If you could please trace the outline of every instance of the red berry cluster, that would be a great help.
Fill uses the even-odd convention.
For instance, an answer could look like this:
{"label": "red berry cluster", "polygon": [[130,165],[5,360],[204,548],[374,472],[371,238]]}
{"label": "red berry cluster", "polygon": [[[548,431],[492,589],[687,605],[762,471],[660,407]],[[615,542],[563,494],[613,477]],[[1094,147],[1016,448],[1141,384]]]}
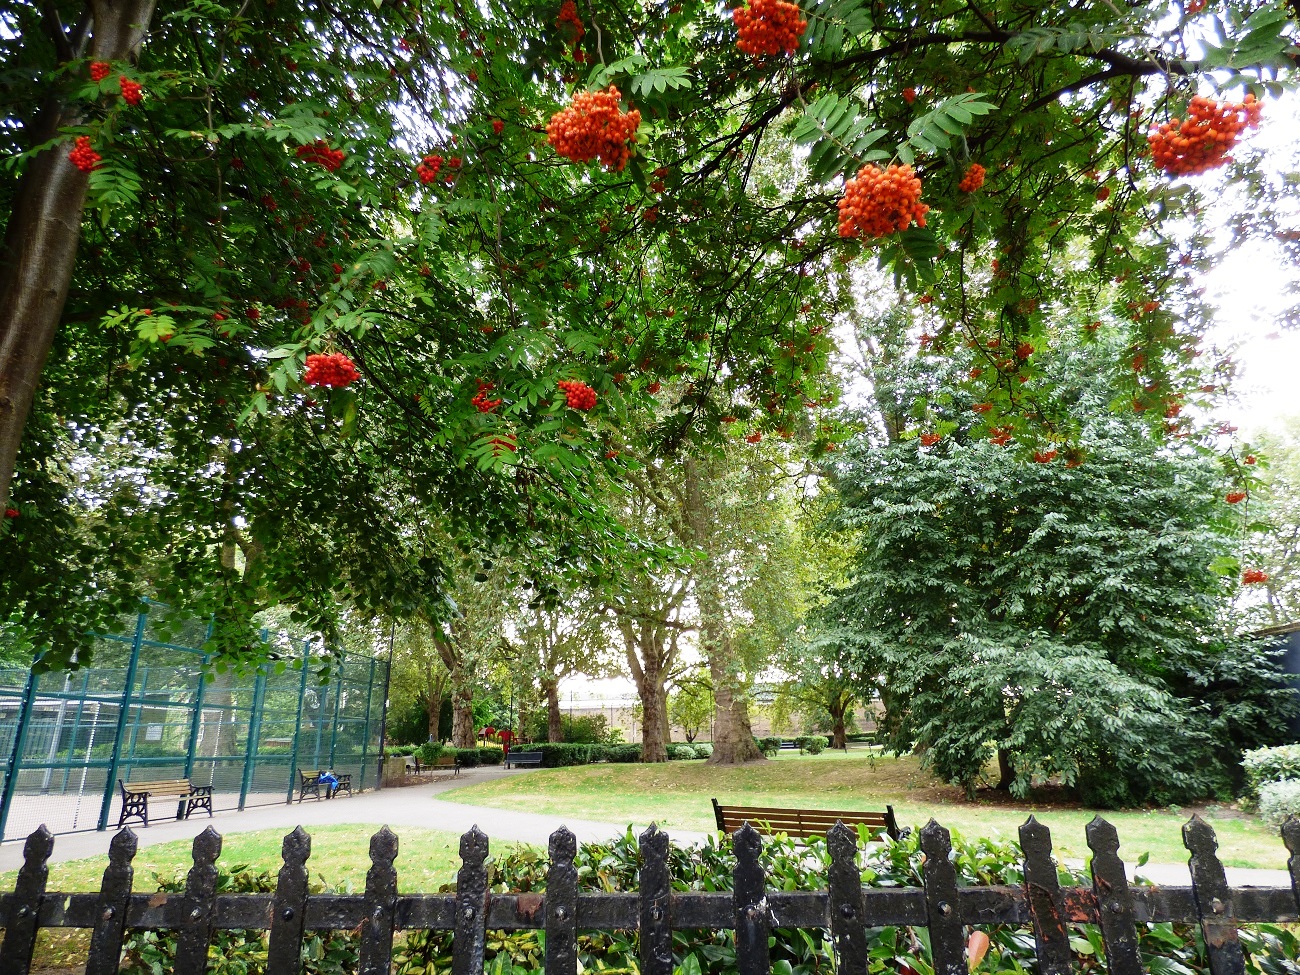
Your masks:
{"label": "red berry cluster", "polygon": [[846,182],[844,196],[839,202],[839,235],[846,238],[864,236],[878,238],[905,230],[914,222],[922,228],[926,225],[925,216],[930,207],[920,202],[921,182],[910,165],[893,164],[883,171],[872,163],[862,167],[856,176]]}
{"label": "red berry cluster", "polygon": [[621,95],[617,87],[611,86],[605,91],[584,91],[576,94],[571,105],[553,115],[547,127],[548,141],[560,155],[581,164],[598,158],[607,169],[622,172],[632,152],[628,144],[640,126],[641,115],[638,109],[623,113],[619,107]]}
{"label": "red berry cluster", "polygon": [[747,443],[754,444],[759,443],[762,439],[762,432],[756,432],[749,434],[745,439]]}
{"label": "red berry cluster", "polygon": [[1036,463],[1049,463],[1057,457],[1058,451],[1054,449],[1050,449],[1045,451],[1034,451],[1033,458]]}
{"label": "red berry cluster", "polygon": [[575,380],[561,380],[557,385],[565,394],[567,406],[580,411],[588,411],[596,405],[597,397],[595,390],[581,381]]}
{"label": "red berry cluster", "polygon": [[942,435],[937,433],[927,432],[920,435],[920,441],[923,446],[928,447],[932,446],[938,443],[942,440]]}
{"label": "red berry cluster", "polygon": [[102,158],[92,147],[90,138],[86,136],[80,136],[76,138],[74,148],[69,152],[68,157],[82,172],[90,172],[98,167]]}
{"label": "red berry cluster", "polygon": [[436,154],[425,156],[416,168],[415,172],[420,181],[426,185],[436,180],[443,164],[443,156]]}
{"label": "red berry cluster", "polygon": [[1012,434],[1010,428],[1006,427],[993,427],[990,432],[990,442],[999,446],[1004,446],[1010,442],[1012,438]]}
{"label": "red berry cluster", "polygon": [[479,381],[477,394],[470,401],[480,413],[493,413],[504,400],[498,398],[489,398],[489,394],[494,388],[494,383]]}
{"label": "red berry cluster", "polygon": [[493,133],[496,135],[500,135],[504,129],[504,121],[500,119],[494,119],[491,124],[492,124]]}
{"label": "red berry cluster", "polygon": [[964,193],[974,193],[982,187],[985,181],[986,171],[983,166],[977,163],[972,163],[964,175],[959,185],[959,190]]}
{"label": "red berry cluster", "polygon": [[1264,583],[1268,580],[1269,575],[1261,570],[1257,569],[1247,569],[1242,576],[1242,584],[1247,585]]}
{"label": "red berry cluster", "polygon": [[4,519],[16,519],[20,516],[20,512],[16,509],[12,508],[6,508],[4,511]]}
{"label": "red berry cluster", "polygon": [[1172,176],[1197,175],[1222,166],[1231,160],[1228,155],[1245,127],[1258,128],[1262,107],[1252,94],[1247,94],[1241,103],[1218,103],[1202,96],[1193,97],[1189,103],[1187,120],[1173,118],[1148,134],[1153,161],[1157,167]]}
{"label": "red berry cluster", "polygon": [[1225,501],[1229,504],[1235,504],[1239,503],[1247,498],[1247,492],[1240,490],[1234,490],[1229,492],[1225,496]]}
{"label": "red berry cluster", "polygon": [[564,0],[557,17],[556,24],[568,37],[568,42],[575,48],[585,33],[585,29],[577,10],[574,0]]}
{"label": "red berry cluster", "polygon": [[339,388],[346,387],[359,378],[360,374],[350,358],[341,352],[331,354],[312,354],[307,356],[305,371],[302,378],[303,383],[309,386]]}
{"label": "red berry cluster", "polygon": [[903,90],[902,95],[905,102],[910,105],[916,101],[917,95],[916,89],[913,87],[908,87]]}
{"label": "red berry cluster", "polygon": [[330,172],[336,171],[342,164],[345,158],[345,153],[341,150],[332,149],[324,140],[318,140],[312,144],[299,146],[296,150],[297,157],[311,163],[317,163]]}
{"label": "red berry cluster", "polygon": [[122,97],[124,101],[133,106],[138,106],[142,100],[142,86],[138,83],[124,76],[119,76],[119,84]]}
{"label": "red berry cluster", "polygon": [[112,69],[111,64],[107,62],[95,61],[90,64],[89,69],[89,75],[92,81],[96,83],[100,82],[110,74]]}
{"label": "red berry cluster", "polygon": [[748,0],[748,6],[739,6],[732,11],[733,20],[738,29],[737,48],[755,58],[795,53],[799,45],[799,40],[807,29],[807,21],[800,16],[801,11],[798,6],[785,0]]}

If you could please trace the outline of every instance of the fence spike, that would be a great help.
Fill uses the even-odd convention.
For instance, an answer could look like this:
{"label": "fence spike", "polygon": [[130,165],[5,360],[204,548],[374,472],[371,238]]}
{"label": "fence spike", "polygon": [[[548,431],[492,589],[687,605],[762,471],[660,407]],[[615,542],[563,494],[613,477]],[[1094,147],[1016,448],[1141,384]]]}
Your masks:
{"label": "fence spike", "polygon": [[3,944],[0,948],[0,972],[26,975],[30,968],[39,922],[39,909],[48,879],[48,860],[53,851],[54,837],[43,823],[27,837],[24,847],[24,862],[17,876],[14,893],[11,898],[9,915],[5,920],[5,935]]}
{"label": "fence spike", "polygon": [[193,866],[188,874],[183,900],[184,918],[178,931],[174,968],[176,975],[203,975],[207,965],[207,958],[215,917],[215,893],[218,872],[215,863],[222,849],[222,837],[209,825],[194,839],[192,847]]}
{"label": "fence spike", "polygon": [[576,921],[578,889],[578,876],[574,861],[577,850],[576,836],[565,827],[561,827],[551,834],[549,841],[549,863],[544,901],[545,959],[545,975],[575,975],[577,968]]}
{"label": "fence spike", "polygon": [[1294,816],[1289,816],[1281,828],[1281,834],[1287,849],[1291,854],[1288,860],[1288,867],[1290,875],[1293,893],[1295,897],[1298,909],[1300,909],[1300,819]]}
{"label": "fence spike", "polygon": [[1071,954],[1065,920],[1066,914],[1055,863],[1052,858],[1052,842],[1049,828],[1031,815],[1018,830],[1024,858],[1024,881],[1027,901],[1031,914],[1042,975],[1069,975]]}
{"label": "fence spike", "polygon": [[397,873],[393,865],[398,853],[398,837],[385,825],[372,836],[370,843],[370,857],[372,864],[367,873],[365,896],[365,916],[362,923],[359,968],[360,975],[388,975],[390,969],[397,894]]}
{"label": "fence spike", "polygon": [[305,865],[311,853],[311,837],[299,826],[282,839],[282,866],[279,872],[272,905],[267,968],[268,975],[298,975],[301,968],[301,955],[308,895],[308,871]]}
{"label": "fence spike", "polygon": [[460,850],[462,865],[457,875],[456,912],[453,945],[452,975],[481,975],[483,969],[488,907],[487,874],[484,863],[489,849],[489,838],[475,825],[461,837]]}
{"label": "fence spike", "polygon": [[838,821],[827,834],[827,843],[831,859],[829,874],[829,903],[832,936],[838,971],[846,975],[866,975],[868,968],[868,950],[865,932],[864,909],[861,876],[858,861],[857,831]]}
{"label": "fence spike", "polygon": [[1093,852],[1092,867],[1093,892],[1097,903],[1099,921],[1110,975],[1142,975],[1143,970],[1139,953],[1133,898],[1124,864],[1118,855],[1119,837],[1114,826],[1098,815],[1085,828],[1088,845]]}
{"label": "fence spike", "polygon": [[771,927],[770,909],[765,896],[765,876],[760,859],[762,843],[759,833],[746,821],[733,836],[733,847],[736,858],[734,873],[734,891],[737,967],[740,975],[767,975],[770,971],[770,958],[768,940]]}
{"label": "fence spike", "polygon": [[669,836],[653,824],[639,836],[639,848],[641,853],[639,939],[640,968],[643,975],[673,975],[671,883],[668,864]]}
{"label": "fence spike", "polygon": [[1185,846],[1190,852],[1189,864],[1195,901],[1200,918],[1212,975],[1244,975],[1244,956],[1238,939],[1235,908],[1223,865],[1217,856],[1217,839],[1211,826],[1195,814],[1182,829]]}
{"label": "fence spike", "polygon": [[935,975],[967,975],[961,913],[956,884],[956,872],[952,857],[950,832],[932,819],[920,831],[920,846],[925,855],[923,871],[929,929]]}
{"label": "fence spike", "polygon": [[138,848],[138,837],[128,826],[118,832],[110,842],[109,863],[103,875],[86,964],[85,975],[116,975],[125,933],[126,917],[133,885],[134,870],[132,862]]}

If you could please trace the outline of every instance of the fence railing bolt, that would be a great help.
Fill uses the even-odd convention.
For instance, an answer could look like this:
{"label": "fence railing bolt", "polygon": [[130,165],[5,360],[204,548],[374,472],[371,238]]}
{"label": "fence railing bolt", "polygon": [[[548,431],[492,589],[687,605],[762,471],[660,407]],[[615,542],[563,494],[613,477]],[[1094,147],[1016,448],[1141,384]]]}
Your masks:
{"label": "fence railing bolt", "polygon": [[473,919],[475,915],[475,909],[472,907],[465,907],[462,912],[462,916],[467,919]]}
{"label": "fence railing bolt", "polygon": [[1120,913],[1122,910],[1122,906],[1119,901],[1114,899],[1107,903],[1107,910],[1113,913]]}
{"label": "fence railing bolt", "polygon": [[843,918],[850,919],[854,916],[855,911],[851,904],[845,904],[841,906],[840,911]]}
{"label": "fence railing bolt", "polygon": [[202,915],[202,909],[196,908],[191,911],[189,916],[191,920],[198,920]]}
{"label": "fence railing bolt", "polygon": [[1222,900],[1216,897],[1212,899],[1210,906],[1213,913],[1220,914],[1224,912],[1225,906]]}
{"label": "fence railing bolt", "polygon": [[566,908],[562,906],[558,906],[555,911],[555,916],[558,920],[562,921],[566,920],[568,916],[568,912]]}
{"label": "fence railing bolt", "polygon": [[115,910],[111,907],[107,907],[102,913],[102,918],[107,921],[112,919],[115,915]]}
{"label": "fence railing bolt", "polygon": [[946,917],[951,915],[953,910],[952,906],[948,902],[944,901],[939,903],[938,908],[940,914]]}
{"label": "fence railing bolt", "polygon": [[292,908],[286,908],[282,913],[282,917],[284,921],[290,921],[294,916],[294,912]]}

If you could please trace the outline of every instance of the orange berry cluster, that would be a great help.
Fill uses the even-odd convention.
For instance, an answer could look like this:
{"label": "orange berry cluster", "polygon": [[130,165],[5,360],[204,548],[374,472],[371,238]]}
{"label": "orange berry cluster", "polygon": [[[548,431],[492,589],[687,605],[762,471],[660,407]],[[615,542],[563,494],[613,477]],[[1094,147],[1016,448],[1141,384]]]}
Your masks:
{"label": "orange berry cluster", "polygon": [[142,100],[142,86],[138,83],[124,76],[119,76],[119,84],[121,95],[124,101],[133,106],[138,106]]}
{"label": "orange berry cluster", "polygon": [[844,197],[838,203],[839,217],[838,221],[839,235],[846,238],[864,236],[878,238],[906,230],[912,222],[923,228],[926,224],[925,215],[930,207],[920,202],[921,182],[910,165],[892,164],[884,171],[872,163],[860,168],[857,176],[846,181]]}
{"label": "orange berry cluster", "polygon": [[1268,580],[1269,575],[1261,570],[1252,568],[1245,571],[1242,576],[1242,583],[1246,585],[1263,583]]}
{"label": "orange berry cluster", "polygon": [[570,44],[576,47],[585,32],[584,26],[579,16],[574,0],[565,0],[562,4],[555,24],[564,32],[572,35],[569,40]]}
{"label": "orange berry cluster", "polygon": [[1240,490],[1234,490],[1229,492],[1225,496],[1225,501],[1229,504],[1235,504],[1239,503],[1247,498],[1247,492]]}
{"label": "orange berry cluster", "polygon": [[306,368],[302,377],[303,384],[310,386],[338,388],[346,387],[359,378],[360,374],[350,358],[341,352],[331,354],[311,354],[306,357]]}
{"label": "orange berry cluster", "polygon": [[1247,94],[1241,103],[1218,103],[1202,96],[1193,97],[1189,103],[1187,120],[1173,118],[1147,135],[1155,166],[1172,176],[1197,175],[1222,166],[1230,160],[1228,153],[1236,143],[1241,132],[1245,127],[1258,128],[1262,107],[1252,94]]}
{"label": "orange berry cluster", "polygon": [[92,147],[90,138],[86,136],[78,136],[75,141],[74,148],[69,152],[68,157],[82,172],[90,172],[98,167],[102,158]]}
{"label": "orange berry cluster", "polygon": [[597,397],[596,391],[583,382],[576,380],[561,380],[557,385],[565,394],[567,406],[580,411],[588,411],[596,405]]}
{"label": "orange berry cluster", "polygon": [[318,140],[312,144],[298,146],[295,153],[299,159],[319,164],[329,172],[335,172],[342,164],[346,155],[343,151],[331,149],[327,143],[322,140]]}
{"label": "orange berry cluster", "polygon": [[942,435],[937,433],[927,432],[920,435],[920,441],[923,446],[928,447],[932,446],[938,443],[942,440]]}
{"label": "orange berry cluster", "polygon": [[96,83],[100,82],[110,74],[112,69],[111,64],[107,62],[95,61],[90,64],[89,69],[89,75],[92,81]]}
{"label": "orange berry cluster", "polygon": [[762,432],[754,432],[745,437],[746,443],[755,444],[762,440]]}
{"label": "orange berry cluster", "polygon": [[547,126],[548,141],[558,154],[575,162],[585,163],[597,158],[607,169],[622,172],[631,154],[629,143],[639,127],[641,118],[639,110],[620,112],[619,105],[621,95],[617,87],[611,86],[605,91],[584,91],[576,94],[570,106],[554,114]]}
{"label": "orange berry cluster", "polygon": [[1050,449],[1045,451],[1034,451],[1033,458],[1036,463],[1050,463],[1058,455],[1058,451],[1054,449]]}
{"label": "orange berry cluster", "polygon": [[798,6],[785,0],[748,0],[748,6],[737,7],[733,12],[733,20],[738,29],[737,48],[755,58],[795,53],[799,45],[799,40],[806,31],[808,22],[800,16],[801,12]]}
{"label": "orange berry cluster", "polygon": [[477,394],[470,401],[480,413],[493,413],[504,400],[498,398],[489,398],[489,394],[494,388],[494,383],[479,381]]}
{"label": "orange berry cluster", "polygon": [[973,163],[966,171],[959,185],[959,190],[964,193],[973,193],[980,189],[984,184],[986,172],[985,168],[977,163]]}
{"label": "orange berry cluster", "polygon": [[425,156],[416,168],[415,173],[422,183],[426,185],[436,180],[443,163],[443,156],[436,154]]}

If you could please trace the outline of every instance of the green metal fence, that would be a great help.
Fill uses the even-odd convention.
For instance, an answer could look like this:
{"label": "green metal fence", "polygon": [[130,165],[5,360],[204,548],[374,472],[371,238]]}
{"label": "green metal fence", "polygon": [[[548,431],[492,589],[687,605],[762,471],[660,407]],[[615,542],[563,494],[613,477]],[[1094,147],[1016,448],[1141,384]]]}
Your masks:
{"label": "green metal fence", "polygon": [[43,822],[55,834],[116,826],[121,806],[120,780],[188,778],[196,785],[212,785],[215,810],[289,802],[297,797],[298,772],[326,769],[351,773],[354,790],[377,786],[379,750],[388,666],[383,659],[346,654],[334,659],[327,684],[317,673],[327,660],[312,656],[312,641],[262,634],[275,658],[249,674],[216,673],[200,648],[209,636],[205,624],[167,619],[157,606],[123,622],[120,633],[97,636],[93,665],[76,671],[36,675],[25,669],[0,668],[0,756],[5,761],[0,799],[0,840],[24,837]]}

